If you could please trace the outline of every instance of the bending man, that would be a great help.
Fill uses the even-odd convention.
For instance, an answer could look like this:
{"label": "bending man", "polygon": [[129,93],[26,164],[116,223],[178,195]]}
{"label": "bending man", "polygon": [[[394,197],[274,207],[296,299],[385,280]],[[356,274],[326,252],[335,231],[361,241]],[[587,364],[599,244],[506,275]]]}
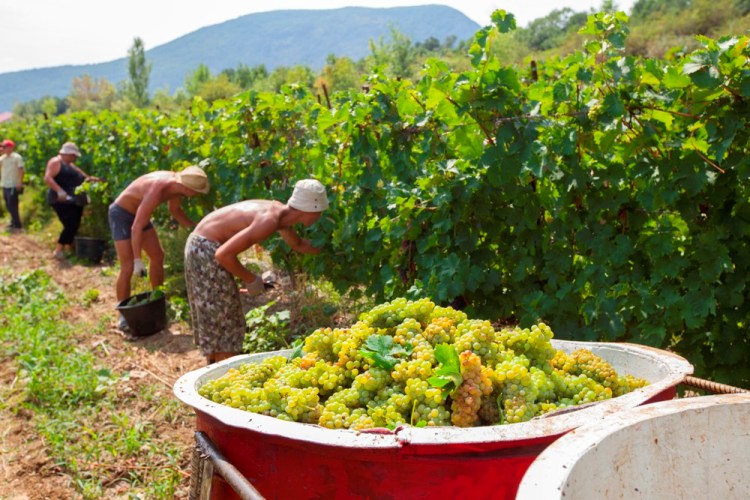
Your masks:
{"label": "bending man", "polygon": [[[109,207],[109,223],[120,265],[120,270],[116,285],[116,293],[118,302],[130,296],[132,275],[146,276],[146,272],[141,257],[144,250],[149,258],[149,276],[152,289],[160,286],[164,280],[164,252],[150,218],[153,212],[160,204],[167,202],[170,214],[184,227],[194,227],[195,223],[184,213],[181,204],[182,198],[208,193],[209,183],[206,175],[202,169],[196,166],[190,166],[179,172],[157,171],[146,174],[133,181],[115,200]],[[121,329],[128,327],[121,316],[119,324]]]}
{"label": "bending man", "polygon": [[297,223],[308,227],[318,220],[328,205],[325,188],[318,180],[307,179],[297,182],[292,195],[286,204],[271,200],[246,200],[215,210],[204,217],[188,238],[185,250],[185,275],[195,341],[209,363],[219,361],[241,353],[246,327],[245,317],[240,300],[240,292],[234,278],[242,282],[247,293],[256,296],[264,292],[264,285],[261,278],[244,267],[239,260],[239,254],[254,245],[261,243],[277,232],[292,249],[301,253],[316,254],[320,252],[319,248],[313,247],[309,241],[300,237],[291,227]]}

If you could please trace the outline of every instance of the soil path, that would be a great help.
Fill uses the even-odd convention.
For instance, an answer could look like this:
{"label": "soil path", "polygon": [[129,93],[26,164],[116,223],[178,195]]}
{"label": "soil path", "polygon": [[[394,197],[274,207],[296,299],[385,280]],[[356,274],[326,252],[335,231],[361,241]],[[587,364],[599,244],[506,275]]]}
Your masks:
{"label": "soil path", "polygon": [[[96,355],[107,359],[103,362],[116,373],[130,372],[130,377],[124,390],[137,392],[140,385],[158,386],[155,401],[173,399],[172,386],[180,375],[205,365],[203,358],[195,347],[189,327],[184,324],[171,324],[168,329],[143,339],[130,339],[115,329],[115,298],[114,291],[115,269],[106,265],[91,266],[57,261],[51,258],[51,246],[49,242],[40,242],[34,236],[20,234],[16,235],[0,235],[0,271],[16,275],[29,270],[44,269],[65,292],[71,305],[64,313],[64,321],[90,328],[77,339],[83,345],[89,344]],[[10,402],[0,409],[0,499],[57,499],[78,497],[69,477],[55,465],[47,453],[46,446],[30,420],[32,415]],[[189,459],[193,443],[194,421],[192,410],[181,405],[178,415],[168,421],[152,421],[160,438],[175,443],[183,443],[185,451],[181,463],[185,478],[176,498],[187,498]],[[8,388],[18,383],[16,363],[6,359],[0,366],[0,388]],[[111,498],[127,498],[127,485],[114,483]],[[93,289],[100,291],[98,300],[85,307],[83,298],[86,291]],[[137,409],[148,415],[149,409],[144,402],[144,407]]]}

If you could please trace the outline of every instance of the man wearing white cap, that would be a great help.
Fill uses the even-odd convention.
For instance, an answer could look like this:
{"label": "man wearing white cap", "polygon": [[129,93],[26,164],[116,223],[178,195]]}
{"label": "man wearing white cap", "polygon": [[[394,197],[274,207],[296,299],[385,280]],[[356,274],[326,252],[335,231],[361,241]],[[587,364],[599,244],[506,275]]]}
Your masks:
{"label": "man wearing white cap", "polygon": [[[321,251],[299,236],[291,227],[299,223],[308,228],[321,217],[321,212],[329,206],[325,188],[318,180],[306,179],[297,182],[291,196],[286,204],[271,200],[247,200],[223,207],[210,213],[203,218],[188,238],[185,250],[185,274],[195,342],[210,364],[241,353],[246,329],[245,318],[240,299],[241,292],[256,296],[264,292],[262,278],[243,266],[238,257],[240,253],[278,233],[294,251],[315,255]],[[235,277],[245,285],[241,291],[235,282]]]}
{"label": "man wearing white cap", "polygon": [[[141,258],[143,250],[149,256],[149,270],[148,274],[152,288],[160,286],[164,280],[164,252],[155,229],[150,219],[153,212],[159,205],[166,202],[170,213],[184,227],[192,227],[196,225],[183,211],[181,204],[183,198],[207,193],[209,189],[209,181],[204,171],[198,166],[190,166],[179,172],[165,171],[155,171],[138,177],[120,194],[110,206],[108,214],[110,227],[120,265],[120,270],[116,284],[116,294],[118,302],[130,297],[132,275],[143,276],[147,274]],[[121,315],[118,327],[123,330],[127,329],[127,324]]]}

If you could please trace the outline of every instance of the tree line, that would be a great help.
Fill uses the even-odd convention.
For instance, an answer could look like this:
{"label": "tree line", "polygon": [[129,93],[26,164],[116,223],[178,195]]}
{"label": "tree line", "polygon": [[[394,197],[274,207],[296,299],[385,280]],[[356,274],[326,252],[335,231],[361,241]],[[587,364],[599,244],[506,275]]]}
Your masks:
{"label": "tree line", "polygon": [[[447,63],[454,71],[464,71],[469,67],[466,55],[470,42],[449,37],[442,41],[432,37],[417,43],[392,27],[389,40],[370,41],[370,54],[358,61],[330,54],[322,70],[316,71],[306,66],[278,67],[270,72],[264,64],[250,67],[242,63],[214,74],[203,63],[185,77],[184,86],[171,93],[164,89],[157,89],[151,96],[148,91],[151,65],[147,60],[142,40],[137,37],[128,52],[128,80],[115,84],[103,78],[97,79],[85,74],[73,79],[68,96],[48,96],[16,105],[13,110],[15,116],[25,118],[41,114],[49,117],[68,112],[109,110],[120,112],[149,107],[164,111],[186,109],[195,96],[210,103],[247,90],[278,92],[284,85],[293,84],[302,86],[323,98],[338,90],[344,92],[361,88],[366,77],[375,68],[383,68],[392,76],[412,80],[418,79],[422,67],[432,57]],[[696,34],[716,38],[727,33],[740,33],[750,28],[750,0],[638,0],[633,6],[630,19],[630,32],[625,50],[627,54],[651,57],[673,57],[698,47]],[[492,54],[506,64],[531,67],[539,60],[565,56],[581,46],[581,36],[578,32],[591,12],[577,11],[566,7],[534,20],[526,27],[502,34],[491,49]],[[614,12],[618,8],[616,0],[603,0],[598,12]]]}

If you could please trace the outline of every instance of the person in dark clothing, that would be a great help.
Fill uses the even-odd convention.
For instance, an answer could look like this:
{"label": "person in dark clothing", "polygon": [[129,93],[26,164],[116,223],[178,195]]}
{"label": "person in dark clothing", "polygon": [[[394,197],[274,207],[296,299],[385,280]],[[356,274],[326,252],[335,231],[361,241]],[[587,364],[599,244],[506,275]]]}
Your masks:
{"label": "person in dark clothing", "polygon": [[57,259],[63,259],[65,255],[64,251],[71,252],[74,238],[78,230],[83,212],[83,207],[73,201],[76,188],[88,179],[95,180],[100,179],[88,175],[73,163],[81,155],[76,143],[65,142],[60,150],[58,155],[50,159],[47,164],[44,179],[49,188],[48,195],[48,201],[55,212],[63,226],[53,257]]}

